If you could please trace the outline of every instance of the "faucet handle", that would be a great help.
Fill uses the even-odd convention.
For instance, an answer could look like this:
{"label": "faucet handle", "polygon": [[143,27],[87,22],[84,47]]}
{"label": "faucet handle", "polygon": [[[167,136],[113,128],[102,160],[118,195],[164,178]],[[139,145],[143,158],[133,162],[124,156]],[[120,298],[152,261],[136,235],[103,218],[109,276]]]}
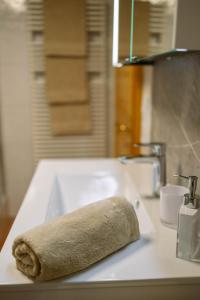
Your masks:
{"label": "faucet handle", "polygon": [[137,143],[132,145],[134,146],[132,147],[145,147],[150,148],[155,156],[160,156],[165,155],[166,151],[166,144],[164,143]]}
{"label": "faucet handle", "polygon": [[179,174],[175,174],[172,176],[177,177],[178,177],[186,179],[189,181],[188,186],[190,198],[194,199],[195,198],[195,194],[197,186],[198,177],[196,176],[184,176]]}

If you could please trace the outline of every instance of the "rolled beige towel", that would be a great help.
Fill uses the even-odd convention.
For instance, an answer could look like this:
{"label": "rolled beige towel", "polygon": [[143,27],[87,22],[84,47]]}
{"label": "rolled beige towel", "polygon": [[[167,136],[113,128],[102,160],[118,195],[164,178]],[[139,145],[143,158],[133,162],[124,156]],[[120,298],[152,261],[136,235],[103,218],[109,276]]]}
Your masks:
{"label": "rolled beige towel", "polygon": [[88,205],[73,212],[60,217],[48,223],[39,226],[26,232],[16,238],[13,244],[13,254],[16,259],[17,268],[26,275],[32,279],[40,281],[49,280],[64,276],[82,270],[139,238],[139,227],[137,217],[133,207],[126,199],[119,197],[112,197]]}

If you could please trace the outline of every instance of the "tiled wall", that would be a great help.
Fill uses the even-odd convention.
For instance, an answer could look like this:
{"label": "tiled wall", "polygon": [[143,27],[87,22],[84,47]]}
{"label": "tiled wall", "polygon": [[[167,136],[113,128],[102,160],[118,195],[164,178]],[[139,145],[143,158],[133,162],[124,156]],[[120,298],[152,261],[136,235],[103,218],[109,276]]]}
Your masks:
{"label": "tiled wall", "polygon": [[[154,68],[153,100],[152,107],[152,137],[153,141],[167,142],[167,178],[169,183],[177,183],[177,179],[173,178],[173,174],[180,173],[184,175],[194,175],[199,176],[199,186],[198,190],[200,191],[200,53],[194,54],[185,54],[181,56],[157,62]],[[184,179],[180,182],[184,184]]]}

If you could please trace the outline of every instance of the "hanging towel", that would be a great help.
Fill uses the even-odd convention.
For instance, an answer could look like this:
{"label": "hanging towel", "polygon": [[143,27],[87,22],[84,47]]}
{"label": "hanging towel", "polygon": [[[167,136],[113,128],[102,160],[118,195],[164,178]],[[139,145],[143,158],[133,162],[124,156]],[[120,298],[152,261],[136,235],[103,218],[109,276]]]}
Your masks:
{"label": "hanging towel", "polygon": [[51,125],[52,129],[52,133],[55,135],[70,135],[87,134],[91,133],[91,126],[90,109],[90,105],[88,104],[68,104],[66,105],[50,105]]}
{"label": "hanging towel", "polygon": [[46,55],[53,55],[76,56],[86,56],[86,35],[85,4],[85,0],[44,0],[44,23],[45,45],[45,51]]}
{"label": "hanging towel", "polygon": [[37,227],[23,234],[15,239],[13,246],[13,254],[16,259],[17,268],[26,275],[31,278],[40,281],[49,280],[68,275],[84,269],[139,238],[139,229],[137,217],[133,207],[126,199],[119,197],[113,197],[90,204],[73,212],[58,218],[46,224]]}
{"label": "hanging towel", "polygon": [[86,63],[87,65],[86,50],[87,46],[86,35],[86,25],[85,12],[86,0],[44,0],[44,32],[46,63],[46,94],[50,112],[52,133],[55,135],[91,134],[91,119],[89,101],[87,70]]}
{"label": "hanging towel", "polygon": [[78,58],[56,57],[46,57],[46,75],[47,83],[46,81],[47,97],[48,103],[53,104],[69,103],[73,103],[88,102],[88,85],[86,67],[86,60],[83,58]]}

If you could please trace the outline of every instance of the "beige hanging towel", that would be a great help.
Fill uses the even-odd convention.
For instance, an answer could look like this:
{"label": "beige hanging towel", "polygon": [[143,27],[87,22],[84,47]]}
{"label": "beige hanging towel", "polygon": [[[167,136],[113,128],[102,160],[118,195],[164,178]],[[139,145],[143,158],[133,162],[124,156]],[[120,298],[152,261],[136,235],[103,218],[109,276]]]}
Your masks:
{"label": "beige hanging towel", "polygon": [[46,57],[46,91],[48,103],[52,104],[75,103],[80,103],[88,101],[88,84],[86,68],[86,63],[87,63],[86,59],[82,58],[55,57]]}
{"label": "beige hanging towel", "polygon": [[41,225],[23,234],[15,239],[13,246],[13,254],[16,259],[17,268],[27,276],[35,280],[41,281],[53,279],[71,274],[84,269],[116,251],[139,238],[139,229],[138,220],[132,204],[122,197],[112,197],[88,205],[73,212],[60,217],[46,224]]}
{"label": "beige hanging towel", "polygon": [[52,132],[55,135],[75,135],[90,134],[91,132],[91,119],[90,108],[89,104],[68,104],[66,105],[50,105],[51,124]]}
{"label": "beige hanging towel", "polygon": [[86,36],[85,1],[87,0],[44,0],[44,25],[45,47],[45,51],[46,55],[82,56],[86,56]]}

